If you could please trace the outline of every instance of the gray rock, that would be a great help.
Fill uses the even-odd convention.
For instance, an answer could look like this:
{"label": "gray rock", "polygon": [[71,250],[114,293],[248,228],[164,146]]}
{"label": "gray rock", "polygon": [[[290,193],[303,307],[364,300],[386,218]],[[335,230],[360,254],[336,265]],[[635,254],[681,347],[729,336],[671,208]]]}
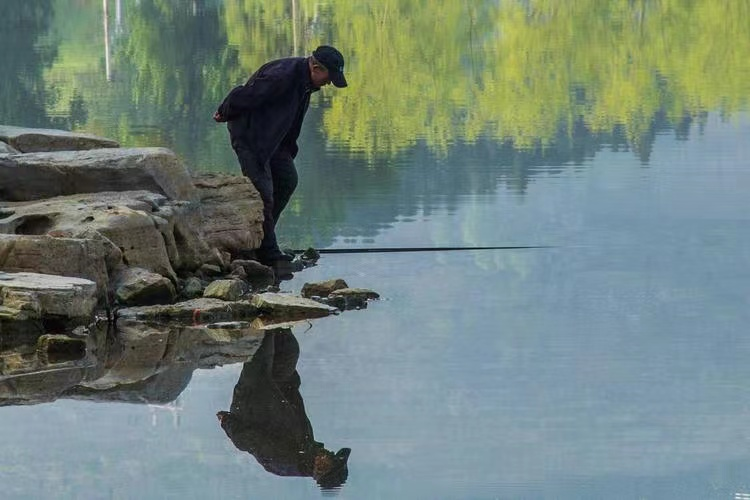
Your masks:
{"label": "gray rock", "polygon": [[320,253],[314,248],[310,247],[303,252],[301,256],[301,260],[308,261],[314,263],[320,258]]}
{"label": "gray rock", "polygon": [[246,284],[243,281],[234,279],[215,280],[207,286],[203,293],[203,297],[208,298],[215,298],[227,301],[236,301],[246,292],[247,288]]}
{"label": "gray rock", "polygon": [[86,279],[33,273],[10,273],[0,272],[0,303],[7,314],[15,310],[19,313],[18,319],[55,319],[64,321],[70,324],[84,324],[92,319],[97,305],[97,288],[94,282]]}
{"label": "gray rock", "polygon": [[345,289],[349,287],[343,279],[332,279],[327,281],[305,283],[302,288],[301,293],[302,296],[308,298],[315,296],[320,297],[326,297],[333,292],[340,289]]}
{"label": "gray rock", "polygon": [[256,295],[251,299],[251,304],[256,307],[264,316],[276,318],[283,318],[284,321],[294,321],[303,319],[316,318],[327,316],[336,313],[336,309],[327,305],[308,299],[296,296],[285,294],[268,292]]}
{"label": "gray rock", "polygon": [[257,249],[262,239],[263,204],[259,194],[250,181],[244,177],[221,174],[201,174],[193,179],[201,204],[203,215],[202,228],[207,244],[237,256],[244,250]]}
{"label": "gray rock", "polygon": [[235,321],[255,318],[258,314],[258,308],[247,301],[226,302],[220,299],[208,298],[200,298],[168,305],[162,305],[135,307],[122,309],[116,312],[117,322],[121,319],[129,320],[175,322],[208,323],[226,321]]}
{"label": "gray rock", "polygon": [[164,195],[173,200],[198,202],[198,194],[187,169],[173,152],[165,148],[119,148],[115,149],[97,149],[86,151],[67,151],[0,156],[0,200],[11,201],[28,201],[75,194],[114,191],[145,190]]}
{"label": "gray rock", "polygon": [[76,133],[59,130],[28,128],[0,125],[0,139],[23,153],[46,151],[61,151],[86,150],[100,148],[116,148],[120,146],[116,141],[84,133]]}
{"label": "gray rock", "polygon": [[125,268],[118,275],[115,281],[115,296],[118,303],[127,306],[142,306],[173,303],[176,297],[176,291],[174,285],[168,278],[141,268]]}

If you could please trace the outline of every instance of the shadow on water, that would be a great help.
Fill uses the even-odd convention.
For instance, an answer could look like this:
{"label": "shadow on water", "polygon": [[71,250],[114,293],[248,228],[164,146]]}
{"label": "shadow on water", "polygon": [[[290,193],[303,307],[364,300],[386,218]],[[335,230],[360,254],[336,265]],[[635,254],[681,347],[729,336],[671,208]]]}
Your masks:
{"label": "shadow on water", "polygon": [[322,489],[329,489],[341,486],[348,477],[347,461],[351,450],[345,447],[334,453],[326,449],[322,443],[315,440],[312,426],[307,416],[299,389],[301,381],[296,367],[299,356],[299,344],[290,329],[266,333],[262,343],[252,360],[244,364],[241,374],[234,390],[230,411],[221,411],[217,413],[221,426],[237,448],[251,454],[269,472],[281,476],[312,477]]}

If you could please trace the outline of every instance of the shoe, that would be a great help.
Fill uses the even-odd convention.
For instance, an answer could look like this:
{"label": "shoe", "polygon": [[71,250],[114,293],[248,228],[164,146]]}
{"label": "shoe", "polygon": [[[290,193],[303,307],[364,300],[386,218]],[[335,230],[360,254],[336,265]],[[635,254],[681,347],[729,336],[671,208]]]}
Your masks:
{"label": "shoe", "polygon": [[271,267],[277,266],[280,262],[282,264],[285,263],[291,262],[294,260],[294,256],[292,255],[280,252],[275,252],[270,254],[260,255],[258,257],[258,261],[262,264]]}

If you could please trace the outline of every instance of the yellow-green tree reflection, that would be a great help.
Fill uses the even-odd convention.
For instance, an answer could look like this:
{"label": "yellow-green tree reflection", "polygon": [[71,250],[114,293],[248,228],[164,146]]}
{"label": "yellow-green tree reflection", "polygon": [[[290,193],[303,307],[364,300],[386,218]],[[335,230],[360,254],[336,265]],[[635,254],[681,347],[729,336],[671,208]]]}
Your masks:
{"label": "yellow-green tree reflection", "polygon": [[713,1],[666,0],[657,2],[625,0],[601,1],[532,0],[527,2],[413,2],[405,0],[354,2],[330,0],[336,17],[333,24],[336,41],[353,55],[354,63],[350,71],[357,88],[334,100],[324,122],[330,137],[370,155],[401,150],[422,137],[438,152],[454,141],[473,141],[481,134],[513,142],[518,148],[544,147],[554,138],[559,126],[581,119],[593,133],[610,132],[617,126],[625,127],[627,138],[635,144],[648,133],[657,114],[664,112],[672,123],[708,110],[735,111],[747,105],[750,44],[750,24],[746,23],[750,3],[735,0]]}
{"label": "yellow-green tree reflection", "polygon": [[[306,54],[319,43],[334,43],[347,55],[350,88],[312,103],[323,108],[321,128],[326,140],[368,159],[391,157],[423,141],[431,151],[443,157],[454,143],[473,143],[482,136],[523,150],[544,149],[581,126],[591,135],[623,135],[632,149],[647,151],[657,122],[671,128],[711,110],[728,115],[747,107],[750,67],[750,4],[744,0],[505,0],[357,0],[145,0],[134,2],[107,0],[120,6],[122,17],[111,31],[111,55],[114,79],[105,79],[101,0],[36,0],[28,5],[45,5],[45,14],[33,14],[50,26],[48,34],[34,27],[24,34],[8,30],[26,61],[45,58],[46,71],[33,66],[44,100],[46,116],[17,121],[12,95],[30,84],[8,85],[0,89],[4,103],[0,117],[17,124],[51,123],[114,136],[126,145],[166,145],[189,157],[197,168],[211,166],[223,133],[205,117],[230,87],[245,80],[254,69],[270,58]],[[19,0],[9,2],[10,20],[32,9]],[[9,51],[6,78],[24,70]],[[45,44],[56,49],[45,54],[37,49]]]}

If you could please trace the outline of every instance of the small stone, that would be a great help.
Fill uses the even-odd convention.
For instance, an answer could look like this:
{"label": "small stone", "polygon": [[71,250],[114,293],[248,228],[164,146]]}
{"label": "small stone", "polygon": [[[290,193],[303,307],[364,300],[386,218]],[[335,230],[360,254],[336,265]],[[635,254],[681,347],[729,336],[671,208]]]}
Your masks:
{"label": "small stone", "polygon": [[302,286],[301,294],[302,296],[308,298],[315,296],[326,297],[336,290],[347,289],[348,287],[347,283],[342,279],[332,279],[327,281],[306,283]]}
{"label": "small stone", "polygon": [[320,253],[316,250],[315,249],[310,247],[303,252],[301,256],[301,260],[316,262],[320,257]]}
{"label": "small stone", "polygon": [[235,279],[230,279],[226,280],[217,280],[209,284],[203,292],[203,298],[215,298],[227,301],[236,301],[246,292],[246,285],[243,281]]}
{"label": "small stone", "polygon": [[181,293],[186,299],[190,299],[199,297],[203,296],[203,292],[204,288],[201,280],[195,277],[189,277],[185,282]]}
{"label": "small stone", "polygon": [[353,298],[357,297],[366,300],[377,299],[381,296],[379,294],[371,290],[363,288],[347,288],[349,287],[335,290],[329,295],[338,296],[343,296],[349,298]]}

